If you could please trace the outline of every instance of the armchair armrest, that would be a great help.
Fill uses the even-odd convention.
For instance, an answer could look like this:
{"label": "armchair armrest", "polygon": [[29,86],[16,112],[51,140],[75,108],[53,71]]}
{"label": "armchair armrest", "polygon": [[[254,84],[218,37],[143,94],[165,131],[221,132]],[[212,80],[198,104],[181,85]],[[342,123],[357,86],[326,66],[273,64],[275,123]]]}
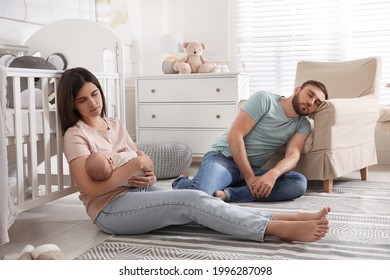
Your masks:
{"label": "armchair armrest", "polygon": [[332,149],[341,149],[360,145],[370,141],[374,138],[375,129],[379,114],[379,104],[377,96],[373,95],[352,98],[344,98],[330,99],[324,102],[313,116],[314,122],[314,128],[311,135],[312,143],[310,152]]}

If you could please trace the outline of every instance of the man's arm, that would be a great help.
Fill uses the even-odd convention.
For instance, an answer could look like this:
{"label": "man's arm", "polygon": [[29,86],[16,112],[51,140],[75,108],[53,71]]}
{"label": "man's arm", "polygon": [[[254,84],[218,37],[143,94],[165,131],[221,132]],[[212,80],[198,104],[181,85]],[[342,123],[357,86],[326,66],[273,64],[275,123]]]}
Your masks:
{"label": "man's arm", "polygon": [[247,183],[255,177],[251,166],[248,160],[247,154],[243,138],[251,131],[256,124],[256,121],[248,114],[244,111],[240,110],[227,136],[227,140],[229,144],[232,155],[235,162],[240,171],[243,175]]}
{"label": "man's arm", "polygon": [[291,170],[296,166],[299,160],[306,138],[307,140],[308,135],[302,134],[295,134],[291,138],[287,144],[285,156],[282,160],[278,162],[276,166],[271,169],[266,173],[262,176],[258,177],[256,181],[252,184],[253,190],[252,194],[257,197],[268,197],[271,192],[274,185],[278,177]]}
{"label": "man's arm", "polygon": [[301,134],[295,134],[289,141],[287,144],[285,156],[275,167],[271,169],[275,174],[278,177],[287,172],[295,168],[298,162],[306,140],[308,136],[309,135]]}

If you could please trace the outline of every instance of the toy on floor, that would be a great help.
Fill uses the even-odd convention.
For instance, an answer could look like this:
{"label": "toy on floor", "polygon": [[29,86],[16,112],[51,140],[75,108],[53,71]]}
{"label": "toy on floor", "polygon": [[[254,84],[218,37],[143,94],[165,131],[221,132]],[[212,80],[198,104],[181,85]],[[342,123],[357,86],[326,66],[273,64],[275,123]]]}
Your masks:
{"label": "toy on floor", "polygon": [[65,258],[61,250],[57,245],[53,244],[44,244],[37,247],[33,247],[35,246],[29,244],[25,246],[19,254],[9,254],[2,259],[7,260],[64,260]]}

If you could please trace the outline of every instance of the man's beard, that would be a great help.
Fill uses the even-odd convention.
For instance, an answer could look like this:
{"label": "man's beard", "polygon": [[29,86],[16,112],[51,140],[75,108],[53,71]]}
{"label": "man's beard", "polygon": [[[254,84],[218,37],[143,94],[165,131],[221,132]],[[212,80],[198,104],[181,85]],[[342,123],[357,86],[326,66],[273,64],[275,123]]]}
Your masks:
{"label": "man's beard", "polygon": [[310,115],[309,110],[309,108],[307,112],[303,111],[300,107],[300,104],[298,98],[298,97],[300,93],[299,93],[295,95],[294,96],[292,102],[293,107],[295,112],[300,116],[306,116]]}

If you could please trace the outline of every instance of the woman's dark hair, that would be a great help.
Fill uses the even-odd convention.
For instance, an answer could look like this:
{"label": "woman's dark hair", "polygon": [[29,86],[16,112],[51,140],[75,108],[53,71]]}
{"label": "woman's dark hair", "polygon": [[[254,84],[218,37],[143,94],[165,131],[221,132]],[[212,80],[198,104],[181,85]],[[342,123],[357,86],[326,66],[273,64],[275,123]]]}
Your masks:
{"label": "woman's dark hair", "polygon": [[328,93],[325,85],[322,83],[318,81],[314,80],[309,80],[305,82],[301,85],[301,89],[302,89],[306,86],[308,85],[312,85],[318,88],[323,92],[325,96],[325,100],[329,99],[328,98]]}
{"label": "woman's dark hair", "polygon": [[59,113],[62,129],[63,135],[66,131],[66,130],[74,125],[79,121],[81,117],[75,106],[75,100],[79,91],[83,87],[85,83],[90,82],[96,86],[100,92],[102,99],[103,105],[101,115],[102,117],[106,116],[106,106],[104,93],[98,80],[91,72],[86,69],[81,67],[69,69],[63,73],[59,83],[58,91],[56,101],[56,105]]}

